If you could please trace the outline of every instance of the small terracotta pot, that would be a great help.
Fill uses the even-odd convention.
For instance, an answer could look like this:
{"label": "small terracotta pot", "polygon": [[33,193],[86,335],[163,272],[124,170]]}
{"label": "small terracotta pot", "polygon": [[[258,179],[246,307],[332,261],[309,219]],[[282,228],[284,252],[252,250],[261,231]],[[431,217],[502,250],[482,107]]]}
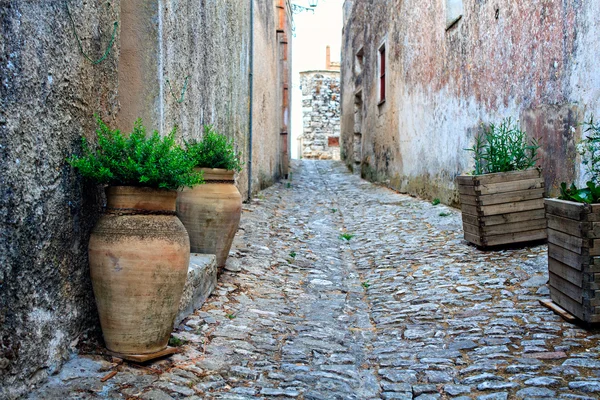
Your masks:
{"label": "small terracotta pot", "polygon": [[187,188],[180,192],[177,199],[177,214],[189,233],[191,252],[198,253],[215,254],[218,267],[224,267],[235,235],[237,231],[241,215],[242,200],[239,192],[234,183],[234,172],[221,169],[198,169],[202,171],[206,183],[191,189]]}
{"label": "small terracotta pot", "polygon": [[183,225],[175,214],[176,191],[163,190],[140,187],[118,186],[106,188],[107,213],[100,218],[91,235],[89,245],[90,272],[106,348],[114,352],[126,354],[148,354],[166,349],[186,279],[189,262],[189,238]]}

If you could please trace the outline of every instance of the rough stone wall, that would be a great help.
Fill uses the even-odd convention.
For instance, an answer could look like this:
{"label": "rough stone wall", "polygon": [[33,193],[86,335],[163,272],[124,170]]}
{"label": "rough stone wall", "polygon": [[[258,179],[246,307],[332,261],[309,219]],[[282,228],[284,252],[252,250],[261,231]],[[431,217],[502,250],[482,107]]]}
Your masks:
{"label": "rough stone wall", "polygon": [[[95,111],[110,122],[118,111],[117,93],[118,85],[117,73],[119,44],[115,44],[105,62],[94,65],[84,59],[78,49],[64,4],[57,1],[3,1],[0,7],[0,136],[0,398],[9,398],[25,390],[28,384],[39,382],[59,368],[80,332],[98,325],[87,265],[87,244],[90,231],[98,216],[99,192],[95,186],[85,184],[65,162],[65,158],[81,148],[80,135],[90,136],[95,128],[92,115]],[[107,8],[105,3],[70,1],[71,12],[86,52],[95,60],[102,55],[111,37],[114,21],[120,21],[118,2]]]}
{"label": "rough stone wall", "polygon": [[254,0],[255,17],[254,22],[254,47],[255,51],[254,68],[253,134],[252,187],[253,192],[260,190],[272,184],[280,175],[280,165],[279,154],[280,150],[279,127],[280,104],[278,58],[276,27],[278,23],[275,5],[276,1],[262,1]]}
{"label": "rough stone wall", "polygon": [[[92,114],[97,113],[108,123],[128,132],[136,118],[142,117],[146,126],[165,134],[177,124],[180,139],[201,138],[203,124],[214,124],[218,130],[234,138],[245,165],[248,160],[250,3],[221,0],[136,0],[105,2],[70,0],[69,4],[83,48],[94,60],[102,55],[111,37],[114,21],[118,22],[116,40],[106,60],[96,65],[84,59],[77,46],[64,3],[56,1],[40,2],[14,0],[3,1],[0,10],[2,37],[0,41],[0,385],[0,398],[16,396],[58,369],[83,332],[99,333],[99,328],[88,270],[87,245],[90,231],[98,218],[98,208],[104,202],[101,190],[85,182],[65,162],[66,157],[81,150],[80,137],[95,138]],[[255,113],[262,112],[254,128],[254,174],[259,189],[278,177],[279,125],[270,121],[278,121],[281,114],[280,96],[273,78],[279,59],[274,39],[276,15],[274,3],[255,0]],[[248,198],[246,167],[236,178],[242,197]]]}
{"label": "rough stone wall", "polygon": [[[383,182],[398,190],[426,197],[437,197],[450,205],[459,201],[453,178],[472,169],[472,159],[463,149],[472,146],[473,136],[481,130],[481,126],[511,116],[520,120],[521,127],[542,142],[541,161],[550,195],[562,180],[581,179],[573,144],[581,135],[581,128],[571,129],[586,115],[600,112],[598,75],[594,70],[600,45],[596,40],[599,28],[594,21],[600,10],[599,2],[564,1],[494,2],[463,0],[463,16],[450,29],[446,30],[445,0],[422,2],[414,0],[356,0],[345,2],[346,20],[343,36],[343,83],[342,152],[349,165],[354,163],[355,122],[359,121],[362,140],[360,148],[361,171],[364,177]],[[380,44],[385,44],[387,56],[386,101],[378,106],[377,55]],[[361,48],[363,52],[362,68],[356,55]]]}
{"label": "rough stone wall", "polygon": [[310,159],[340,159],[340,149],[339,145],[340,133],[340,73],[332,71],[306,71],[300,73],[301,77],[303,121],[302,148],[302,157]]}

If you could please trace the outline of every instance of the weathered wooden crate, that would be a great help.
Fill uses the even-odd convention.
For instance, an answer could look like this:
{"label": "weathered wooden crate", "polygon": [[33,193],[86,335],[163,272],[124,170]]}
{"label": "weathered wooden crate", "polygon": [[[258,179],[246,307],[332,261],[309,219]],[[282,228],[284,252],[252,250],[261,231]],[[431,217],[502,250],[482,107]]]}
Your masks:
{"label": "weathered wooden crate", "polygon": [[465,175],[458,176],[457,180],[460,194],[464,234],[466,240],[480,247],[485,247],[533,241],[546,239],[547,235],[546,229],[547,225],[544,208],[544,182],[539,169],[528,169],[530,170],[469,176]]}
{"label": "weathered wooden crate", "polygon": [[548,258],[550,293],[552,301],[578,318],[589,323],[600,323],[600,204],[591,205],[556,199],[546,199],[545,204],[548,223]]}

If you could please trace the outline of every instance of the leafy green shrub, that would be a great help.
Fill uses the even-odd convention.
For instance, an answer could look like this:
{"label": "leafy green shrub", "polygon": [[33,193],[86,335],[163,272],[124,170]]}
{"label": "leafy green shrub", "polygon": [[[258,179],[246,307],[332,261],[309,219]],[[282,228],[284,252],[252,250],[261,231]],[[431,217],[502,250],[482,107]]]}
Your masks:
{"label": "leafy green shrub", "polygon": [[560,190],[561,194],[558,199],[591,204],[592,203],[598,203],[600,199],[600,186],[596,186],[595,182],[587,181],[586,188],[578,189],[574,183],[571,184],[570,188],[567,188],[567,184],[562,181]]}
{"label": "leafy green shrub", "polygon": [[591,204],[600,202],[600,165],[600,126],[594,122],[593,115],[590,120],[581,124],[586,127],[585,132],[588,133],[577,146],[578,153],[582,156],[582,163],[586,168],[589,179],[586,183],[586,187],[579,190],[573,182],[568,189],[565,182],[561,182],[561,193],[559,199]]}
{"label": "leafy green shrub", "polygon": [[242,168],[239,154],[236,154],[233,140],[224,135],[220,134],[210,125],[204,126],[204,134],[203,139],[199,142],[195,141],[185,142],[189,156],[194,162],[197,167],[204,168],[219,168],[239,172]]}
{"label": "leafy green shrub", "polygon": [[538,159],[537,152],[540,147],[536,139],[528,140],[526,133],[520,130],[517,124],[510,117],[503,120],[499,125],[491,124],[485,129],[483,133],[476,136],[474,146],[465,150],[473,152],[475,163],[475,175],[523,170],[534,167]]}
{"label": "leafy green shrub", "polygon": [[193,171],[194,162],[187,157],[185,150],[176,144],[175,139],[176,127],[165,137],[161,137],[156,130],[148,138],[140,118],[135,122],[133,130],[128,136],[124,136],[119,130],[112,130],[96,115],[98,125],[97,134],[98,142],[96,146],[91,147],[85,138],[82,138],[83,156],[74,155],[66,160],[84,176],[101,184],[131,186],[141,186],[165,189],[178,189],[185,186],[192,186],[202,183],[202,174]]}

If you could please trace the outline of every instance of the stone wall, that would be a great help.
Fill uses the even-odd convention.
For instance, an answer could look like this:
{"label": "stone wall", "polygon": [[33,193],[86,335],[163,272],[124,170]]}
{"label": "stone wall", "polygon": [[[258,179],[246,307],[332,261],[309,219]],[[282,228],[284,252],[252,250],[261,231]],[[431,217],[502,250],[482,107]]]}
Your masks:
{"label": "stone wall", "polygon": [[[345,23],[343,36],[342,91],[342,155],[350,166],[359,159],[362,175],[371,180],[383,182],[400,191],[431,198],[437,197],[448,204],[457,204],[458,196],[454,181],[456,175],[472,170],[472,159],[463,149],[470,147],[481,126],[509,116],[520,120],[521,127],[531,135],[542,139],[541,163],[549,193],[555,194],[559,183],[564,180],[581,179],[574,144],[582,133],[577,125],[584,116],[600,113],[600,77],[596,71],[600,46],[596,39],[600,28],[595,21],[600,11],[600,4],[596,2],[567,1],[489,2],[474,0],[438,0],[431,2],[412,0],[355,0],[345,2]],[[380,104],[378,88],[378,50],[382,44],[386,50],[386,101]],[[462,11],[451,17],[447,25],[446,16],[447,6],[462,2]]]}
{"label": "stone wall", "polygon": [[303,158],[314,159],[340,159],[340,149],[339,145],[340,135],[340,81],[339,72],[331,71],[306,71],[301,73],[303,124],[303,132],[301,141]]}
{"label": "stone wall", "polygon": [[[214,124],[218,130],[234,138],[245,164],[248,160],[249,128],[250,3],[219,0],[196,1],[140,0],[105,2],[69,0],[70,11],[84,50],[94,61],[103,55],[117,23],[115,41],[104,61],[94,64],[84,58],[79,49],[64,2],[3,1],[0,11],[1,32],[0,55],[0,398],[12,398],[58,370],[83,334],[98,335],[99,328],[88,271],[87,242],[103,201],[102,190],[82,180],[64,160],[67,156],[81,151],[81,135],[93,140],[95,125],[92,115],[96,112],[109,124],[129,132],[136,117],[142,117],[146,126],[166,134],[175,124],[179,126],[179,139],[201,138],[202,124]],[[281,82],[272,75],[286,71],[275,43],[280,15],[277,8],[280,1],[255,1],[254,51],[255,70],[254,105],[261,108],[263,121],[281,121],[282,103]],[[281,124],[263,125],[258,121],[254,128],[255,157],[253,175],[257,189],[280,177]],[[246,167],[238,176],[237,183],[243,196],[247,198],[248,176]],[[283,15],[289,26],[289,15],[286,11]]]}

